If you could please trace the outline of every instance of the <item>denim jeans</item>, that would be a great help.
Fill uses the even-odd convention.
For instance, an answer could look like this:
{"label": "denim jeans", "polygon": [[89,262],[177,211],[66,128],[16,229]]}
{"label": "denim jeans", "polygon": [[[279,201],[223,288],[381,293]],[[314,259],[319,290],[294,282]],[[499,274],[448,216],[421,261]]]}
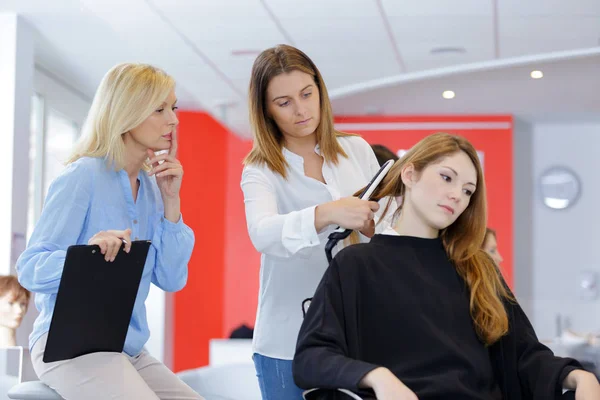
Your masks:
{"label": "denim jeans", "polygon": [[255,353],[253,357],[262,396],[262,400],[302,400],[302,396],[303,390],[297,387],[294,382],[292,372],[292,361],[272,358]]}

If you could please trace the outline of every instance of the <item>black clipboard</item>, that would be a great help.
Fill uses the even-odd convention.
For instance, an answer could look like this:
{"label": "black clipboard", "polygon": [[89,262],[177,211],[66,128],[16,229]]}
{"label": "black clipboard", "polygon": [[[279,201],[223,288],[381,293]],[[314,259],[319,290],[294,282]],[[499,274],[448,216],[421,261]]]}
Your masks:
{"label": "black clipboard", "polygon": [[70,359],[95,352],[122,352],[151,241],[133,241],[130,252],[126,253],[122,246],[113,262],[106,262],[98,245],[75,245],[68,248],[50,327],[43,359],[45,363]]}

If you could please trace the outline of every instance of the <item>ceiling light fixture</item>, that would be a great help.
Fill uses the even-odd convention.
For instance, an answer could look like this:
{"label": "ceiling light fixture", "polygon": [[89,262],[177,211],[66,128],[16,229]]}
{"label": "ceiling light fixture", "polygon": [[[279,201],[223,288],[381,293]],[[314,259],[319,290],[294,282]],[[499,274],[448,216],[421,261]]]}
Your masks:
{"label": "ceiling light fixture", "polygon": [[255,56],[259,54],[260,54],[261,51],[260,50],[252,49],[239,49],[237,50],[233,50],[231,53],[232,56]]}
{"label": "ceiling light fixture", "polygon": [[437,47],[433,48],[430,50],[430,54],[434,55],[449,54],[462,54],[466,53],[466,49],[463,47],[458,47],[449,46],[445,47]]}
{"label": "ceiling light fixture", "polygon": [[442,92],[442,97],[445,99],[453,99],[455,96],[455,92],[450,90],[449,90]]}
{"label": "ceiling light fixture", "polygon": [[542,71],[538,70],[535,70],[530,73],[531,78],[536,79],[540,79],[544,76]]}

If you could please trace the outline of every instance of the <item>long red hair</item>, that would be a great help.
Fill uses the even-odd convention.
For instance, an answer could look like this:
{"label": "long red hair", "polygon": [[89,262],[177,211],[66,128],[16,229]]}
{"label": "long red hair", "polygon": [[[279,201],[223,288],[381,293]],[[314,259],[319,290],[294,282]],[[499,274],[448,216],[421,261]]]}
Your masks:
{"label": "long red hair", "polygon": [[[425,138],[419,142],[399,160],[398,159],[371,198],[376,201],[387,197],[391,198],[384,210],[384,215],[388,212],[391,201],[396,197],[405,195],[405,186],[402,181],[401,174],[406,165],[412,164],[417,174],[429,165],[438,161],[444,157],[463,151],[471,160],[477,171],[477,188],[471,197],[469,205],[453,224],[444,229],[440,233],[446,252],[470,290],[470,312],[477,334],[484,343],[491,345],[508,332],[508,318],[503,299],[513,300],[494,262],[481,248],[486,235],[487,217],[487,208],[485,182],[480,162],[476,151],[470,142],[462,137],[445,133],[436,133]],[[401,206],[397,212],[401,212]]]}

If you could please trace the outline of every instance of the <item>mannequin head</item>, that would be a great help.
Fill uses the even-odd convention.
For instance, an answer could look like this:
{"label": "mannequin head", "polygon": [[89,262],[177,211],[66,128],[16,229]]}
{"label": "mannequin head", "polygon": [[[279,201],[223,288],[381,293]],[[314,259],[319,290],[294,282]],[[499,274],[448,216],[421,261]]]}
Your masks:
{"label": "mannequin head", "polygon": [[10,275],[6,276],[0,276],[0,346],[3,347],[16,345],[15,340],[16,334],[16,330],[20,325],[28,307],[30,296],[30,292],[21,286],[15,276]]}

